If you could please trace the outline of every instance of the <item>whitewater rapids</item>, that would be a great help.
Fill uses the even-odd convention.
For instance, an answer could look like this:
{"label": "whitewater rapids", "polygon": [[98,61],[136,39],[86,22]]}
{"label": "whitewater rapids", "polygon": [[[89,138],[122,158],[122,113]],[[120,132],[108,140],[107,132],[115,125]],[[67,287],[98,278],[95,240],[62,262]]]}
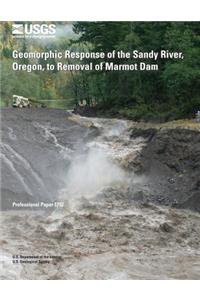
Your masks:
{"label": "whitewater rapids", "polygon": [[[134,124],[130,121],[111,119],[87,118],[78,116],[59,110],[40,109],[36,110],[23,110],[5,109],[3,113],[1,154],[2,166],[2,176],[1,248],[1,279],[165,279],[200,279],[200,260],[199,243],[200,217],[198,212],[177,209],[170,206],[162,206],[151,202],[137,201],[151,193],[146,174],[139,174],[129,167],[138,157],[146,146],[147,140],[143,137],[131,138],[130,129]],[[13,209],[12,201],[24,203],[60,203],[52,209]]]}

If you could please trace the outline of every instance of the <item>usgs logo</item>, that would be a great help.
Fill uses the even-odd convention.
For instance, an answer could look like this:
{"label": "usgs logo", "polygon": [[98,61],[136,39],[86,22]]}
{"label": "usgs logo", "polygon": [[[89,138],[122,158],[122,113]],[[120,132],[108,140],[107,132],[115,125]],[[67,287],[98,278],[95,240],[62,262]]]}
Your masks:
{"label": "usgs logo", "polygon": [[22,35],[28,37],[35,37],[44,36],[48,37],[52,36],[56,34],[56,25],[54,24],[13,24],[12,27],[12,34],[18,36]]}

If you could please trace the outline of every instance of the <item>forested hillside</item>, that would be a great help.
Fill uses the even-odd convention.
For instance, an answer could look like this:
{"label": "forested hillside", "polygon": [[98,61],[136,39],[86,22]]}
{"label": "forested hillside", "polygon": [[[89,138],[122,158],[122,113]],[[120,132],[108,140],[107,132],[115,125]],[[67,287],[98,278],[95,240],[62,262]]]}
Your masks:
{"label": "forested hillside", "polygon": [[[137,120],[167,120],[193,116],[200,105],[199,87],[200,83],[200,34],[199,22],[76,22],[69,24],[74,32],[69,36],[68,30],[52,41],[44,42],[34,40],[30,42],[25,39],[13,40],[11,29],[12,22],[4,22],[1,29],[2,41],[1,49],[2,55],[2,100],[8,100],[14,94],[21,94],[27,97],[34,97],[38,99],[65,99],[65,106],[72,102],[76,103],[85,98],[88,104],[95,99],[101,112],[113,115],[119,115]],[[82,71],[78,72],[50,71],[40,72],[36,71],[29,73],[21,71],[13,72],[11,68],[12,60],[11,56],[13,48],[23,51],[33,50],[37,51],[60,50],[73,49],[73,51],[101,51],[106,52],[115,50],[132,51],[136,48],[140,51],[159,51],[165,49],[172,51],[180,51],[184,53],[184,60],[164,60],[158,59],[159,70],[155,72],[151,71],[124,71],[110,72]],[[134,61],[124,59],[119,62],[130,64]],[[53,59],[45,63],[57,63]],[[25,59],[24,64],[33,63]],[[114,59],[113,63],[119,63],[118,59]]]}
{"label": "forested hillside", "polygon": [[[199,23],[175,22],[100,22],[93,23],[83,22],[79,22],[74,25],[75,32],[81,34],[79,42],[92,43],[94,51],[109,51],[122,49],[130,52],[135,49],[142,51],[149,51],[152,49],[159,52],[162,48],[172,51],[182,51],[184,54],[184,60],[158,60],[159,71],[155,72],[134,72],[128,71],[93,73],[88,74],[89,92],[99,100],[103,108],[109,110],[114,113],[118,112],[122,115],[135,119],[145,118],[150,119],[158,118],[163,119],[168,119],[179,118],[193,115],[200,105],[200,97],[199,93],[200,81],[200,28]],[[129,59],[126,63],[132,63]]]}

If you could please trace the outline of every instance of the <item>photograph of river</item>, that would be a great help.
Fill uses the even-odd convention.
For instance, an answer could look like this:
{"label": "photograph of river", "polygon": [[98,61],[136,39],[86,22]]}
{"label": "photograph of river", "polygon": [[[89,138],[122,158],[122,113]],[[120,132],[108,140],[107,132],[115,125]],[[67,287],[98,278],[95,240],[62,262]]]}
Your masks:
{"label": "photograph of river", "polygon": [[[1,280],[69,280],[73,279],[84,280],[187,279],[200,279],[200,117],[199,78],[199,22],[51,22],[38,22],[46,35],[56,34],[53,38],[40,39],[27,37],[36,34],[34,22],[2,22],[1,31],[2,74],[1,83],[1,174],[0,257],[1,263],[0,276]],[[129,65],[144,63],[149,66],[157,64],[158,69],[109,70],[103,69],[106,63]],[[70,65],[92,64],[95,70],[57,70],[56,66],[60,63]],[[33,69],[29,72],[26,68],[18,70],[12,69],[13,63],[28,65],[41,65],[41,70]],[[24,30],[24,38],[18,38],[12,31],[13,25]],[[18,53],[31,53],[31,55],[12,57]],[[135,58],[131,53],[144,53]],[[168,57],[160,56],[166,49]],[[65,58],[65,51],[71,55]]]}

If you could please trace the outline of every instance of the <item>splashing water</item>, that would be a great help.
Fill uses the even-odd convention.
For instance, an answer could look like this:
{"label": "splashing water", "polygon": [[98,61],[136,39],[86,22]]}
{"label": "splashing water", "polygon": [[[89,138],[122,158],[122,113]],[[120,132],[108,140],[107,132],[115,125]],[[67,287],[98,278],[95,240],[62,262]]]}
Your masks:
{"label": "splashing water", "polygon": [[[58,180],[64,182],[64,187],[60,196],[65,202],[65,207],[52,212],[42,211],[6,211],[1,214],[1,246],[2,250],[0,260],[3,267],[0,276],[4,279],[169,279],[198,279],[200,267],[199,261],[199,241],[200,219],[199,214],[185,211],[179,211],[171,207],[161,207],[153,204],[139,205],[135,202],[140,195],[140,191],[145,192],[148,188],[145,177],[135,175],[133,169],[127,167],[145,145],[143,137],[131,140],[128,121],[85,118],[80,117],[78,121],[82,126],[80,148],[73,147],[71,152],[62,143],[59,133],[59,124],[46,122],[44,126],[36,118],[33,126],[39,129],[32,132],[37,136],[38,140],[29,140],[30,145],[37,145],[36,149],[47,167],[57,159],[51,168],[44,171],[51,174],[53,179],[49,185],[38,169],[38,164],[34,164],[31,153],[32,149],[28,147],[26,152],[16,146],[23,132],[15,130],[18,138],[13,142],[11,135],[2,148],[3,152],[2,161],[12,175],[29,195],[32,190],[36,191],[44,185],[50,188],[55,189],[57,172],[68,161],[60,175]],[[12,258],[14,254],[27,255],[57,255],[61,258],[53,260],[48,264],[41,265],[35,264],[12,264]],[[74,125],[69,122],[66,129],[69,134],[63,133],[67,143],[71,135],[76,143],[76,136],[73,131]],[[90,123],[99,128],[88,138],[86,128],[90,128]],[[171,228],[171,232],[163,231],[165,222]],[[61,132],[63,128],[63,122],[59,120]],[[45,146],[42,152],[39,148]],[[59,200],[55,194],[54,200]],[[96,131],[100,133],[95,136]],[[127,161],[127,165],[122,164]]]}
{"label": "splashing water", "polygon": [[114,164],[112,160],[110,160],[106,152],[101,149],[95,148],[90,148],[87,154],[80,155],[75,158],[72,163],[69,169],[66,180],[68,186],[62,192],[62,197],[67,198],[68,205],[72,210],[76,205],[76,200],[82,197],[89,197],[93,196],[99,192],[103,189],[110,186],[119,184],[125,181],[126,174],[120,167]]}

